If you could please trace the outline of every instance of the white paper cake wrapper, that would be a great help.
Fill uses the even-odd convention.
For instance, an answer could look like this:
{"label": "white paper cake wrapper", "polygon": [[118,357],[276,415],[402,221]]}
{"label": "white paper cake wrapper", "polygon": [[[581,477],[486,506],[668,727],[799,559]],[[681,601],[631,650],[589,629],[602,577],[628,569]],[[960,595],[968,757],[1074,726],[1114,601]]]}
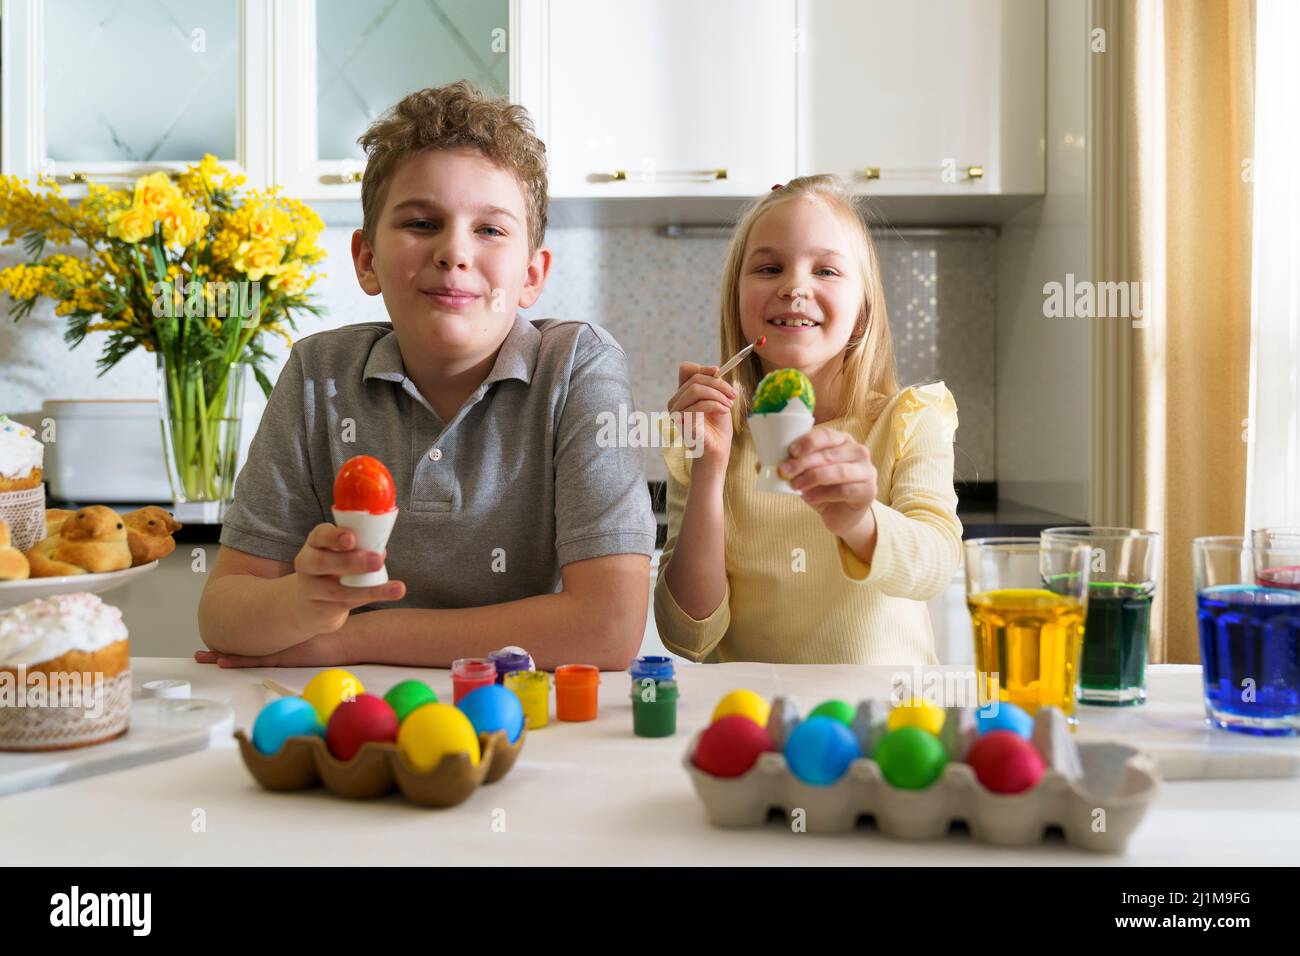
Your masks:
{"label": "white paper cake wrapper", "polygon": [[13,547],[22,552],[27,551],[45,537],[45,501],[44,482],[34,488],[16,491],[0,492],[0,517],[8,526]]}

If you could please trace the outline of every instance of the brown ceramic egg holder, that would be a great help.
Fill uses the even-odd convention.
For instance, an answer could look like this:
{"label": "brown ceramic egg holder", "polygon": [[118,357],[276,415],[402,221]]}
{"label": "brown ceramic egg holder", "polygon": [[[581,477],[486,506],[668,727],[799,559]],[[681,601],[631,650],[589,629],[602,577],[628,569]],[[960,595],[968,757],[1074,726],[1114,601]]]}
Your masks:
{"label": "brown ceramic egg holder", "polygon": [[492,784],[503,778],[515,764],[523,745],[526,729],[512,745],[503,731],[479,735],[481,758],[476,766],[465,753],[446,754],[432,770],[421,772],[412,767],[394,743],[366,742],[351,760],[344,762],[333,756],[321,736],[298,736],[287,739],[279,752],[269,756],[258,751],[242,730],[234,732],[244,763],[255,780],[266,789],[276,791],[304,790],[320,785],[340,796],[358,799],[381,797],[396,788],[411,802],[424,807],[450,807],[462,803],[482,784]]}

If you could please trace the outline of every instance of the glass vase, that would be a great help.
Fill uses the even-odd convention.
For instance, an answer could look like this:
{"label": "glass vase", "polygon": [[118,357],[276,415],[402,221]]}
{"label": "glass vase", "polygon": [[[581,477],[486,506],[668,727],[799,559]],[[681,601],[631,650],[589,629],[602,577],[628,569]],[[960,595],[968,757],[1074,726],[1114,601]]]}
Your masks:
{"label": "glass vase", "polygon": [[173,514],[181,523],[219,524],[233,495],[240,444],[240,431],[246,363],[217,364],[175,360],[159,352],[157,362],[163,445],[173,499]]}

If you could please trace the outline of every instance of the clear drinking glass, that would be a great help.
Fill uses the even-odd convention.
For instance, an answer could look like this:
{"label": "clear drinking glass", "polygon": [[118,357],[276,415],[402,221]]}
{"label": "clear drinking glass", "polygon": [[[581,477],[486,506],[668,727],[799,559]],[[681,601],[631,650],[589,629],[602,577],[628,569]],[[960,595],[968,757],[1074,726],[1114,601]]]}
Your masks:
{"label": "clear drinking glass", "polygon": [[1043,530],[1042,537],[1083,544],[1089,548],[1089,574],[1087,612],[1079,676],[1078,702],[1106,706],[1138,705],[1146,701],[1145,671],[1147,666],[1151,608],[1154,597],[1159,560],[1159,533],[1152,531],[1122,528],[1057,527]]}
{"label": "clear drinking glass", "polygon": [[1251,542],[1261,540],[1258,532],[1250,539],[1230,536],[1200,537],[1193,541],[1193,559],[1207,720],[1219,728],[1241,733],[1270,736],[1300,735],[1300,587],[1286,583],[1293,568],[1300,567],[1300,538],[1265,538],[1262,546]]}
{"label": "clear drinking glass", "polygon": [[981,705],[996,699],[1016,704],[1032,714],[1045,705],[1059,708],[1071,724],[1075,723],[1076,686],[1088,599],[1088,549],[1085,544],[1035,538],[988,538],[965,541],[967,600],[973,626]]}

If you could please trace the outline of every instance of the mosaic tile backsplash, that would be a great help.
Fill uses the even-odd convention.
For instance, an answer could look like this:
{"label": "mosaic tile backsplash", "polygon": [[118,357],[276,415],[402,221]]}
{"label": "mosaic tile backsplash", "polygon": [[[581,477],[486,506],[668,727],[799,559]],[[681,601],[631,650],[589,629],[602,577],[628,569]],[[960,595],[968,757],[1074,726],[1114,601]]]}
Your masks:
{"label": "mosaic tile backsplash", "polygon": [[[546,238],[556,257],[545,292],[527,315],[588,319],[609,329],[628,354],[632,391],[639,411],[661,410],[675,388],[677,366],[681,360],[716,361],[719,281],[727,247],[726,239],[706,236],[669,237],[650,227],[553,228]],[[953,235],[915,237],[882,234],[877,237],[901,383],[905,385],[943,379],[956,397],[961,424],[957,433],[956,477],[961,480],[995,481],[994,461],[996,264],[997,239],[991,236]],[[63,323],[45,303],[20,324],[0,320],[0,412],[25,415],[39,412],[44,399],[147,398],[155,396],[154,357],[140,350],[101,379],[94,368],[102,344],[95,335],[73,351],[62,340]],[[322,238],[329,255],[318,291],[329,312],[325,318],[300,324],[299,335],[356,322],[387,319],[380,299],[366,296],[356,284],[349,253],[350,228],[328,228]],[[666,478],[659,452],[648,448],[645,465],[650,479]],[[4,248],[0,267],[22,260],[16,247]],[[260,415],[260,391],[252,386],[248,415]],[[272,352],[282,362],[286,347],[273,342]]]}

